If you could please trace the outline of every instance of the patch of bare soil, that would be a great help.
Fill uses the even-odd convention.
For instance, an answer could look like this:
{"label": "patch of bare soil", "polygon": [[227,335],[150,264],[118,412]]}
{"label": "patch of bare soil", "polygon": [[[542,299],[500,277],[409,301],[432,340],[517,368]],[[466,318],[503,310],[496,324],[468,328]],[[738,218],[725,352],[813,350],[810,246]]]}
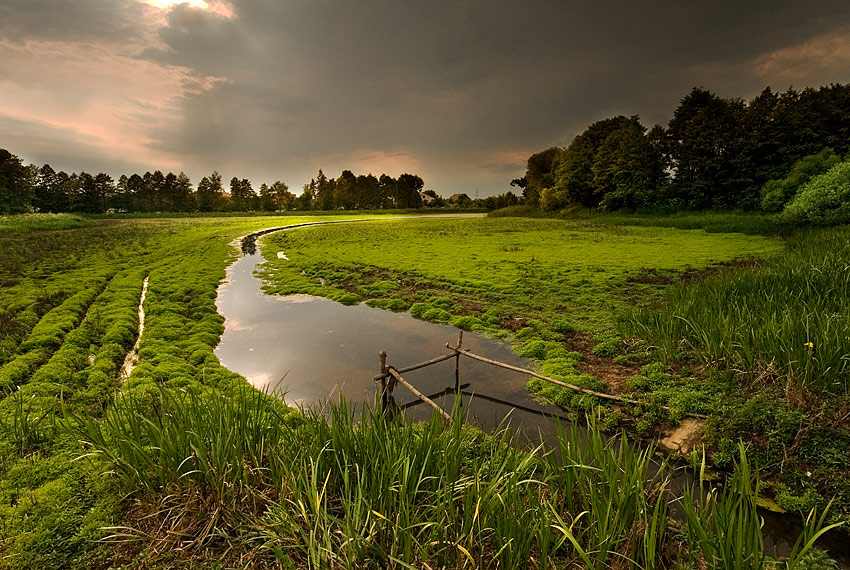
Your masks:
{"label": "patch of bare soil", "polygon": [[677,452],[686,455],[695,449],[700,445],[704,421],[693,418],[684,418],[679,425],[664,432],[659,440],[659,446],[669,452]]}
{"label": "patch of bare soil", "polygon": [[738,269],[758,267],[760,264],[760,260],[753,258],[748,258],[718,263],[702,269],[688,270],[682,273],[679,278],[679,282],[684,283],[689,283],[703,280],[714,276],[729,269]]}
{"label": "patch of bare soil", "polygon": [[582,356],[582,360],[576,367],[580,372],[590,374],[607,385],[606,393],[619,394],[626,391],[625,386],[628,379],[638,374],[640,370],[639,365],[624,365],[615,363],[611,358],[598,356],[591,351],[595,343],[585,335],[579,332],[567,333],[565,343],[569,350],[579,352]]}

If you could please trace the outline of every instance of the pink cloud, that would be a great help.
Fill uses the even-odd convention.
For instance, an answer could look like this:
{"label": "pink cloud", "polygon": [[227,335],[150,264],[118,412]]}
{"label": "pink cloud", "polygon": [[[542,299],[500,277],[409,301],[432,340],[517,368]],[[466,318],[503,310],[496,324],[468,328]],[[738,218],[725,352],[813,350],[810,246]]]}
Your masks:
{"label": "pink cloud", "polygon": [[235,8],[228,2],[220,0],[137,0],[140,2],[162,10],[166,11],[177,5],[185,4],[197,9],[200,9],[226,19],[230,19],[235,17]]}
{"label": "pink cloud", "polygon": [[36,40],[23,43],[0,42],[4,57],[0,62],[0,107],[2,115],[19,121],[35,123],[79,134],[99,155],[132,157],[133,162],[164,168],[178,168],[183,157],[154,150],[155,133],[172,123],[182,120],[181,100],[185,95],[210,89],[219,79],[199,76],[185,68],[140,59],[136,56],[153,34],[142,34],[141,38],[123,45],[106,42],[100,43]]}

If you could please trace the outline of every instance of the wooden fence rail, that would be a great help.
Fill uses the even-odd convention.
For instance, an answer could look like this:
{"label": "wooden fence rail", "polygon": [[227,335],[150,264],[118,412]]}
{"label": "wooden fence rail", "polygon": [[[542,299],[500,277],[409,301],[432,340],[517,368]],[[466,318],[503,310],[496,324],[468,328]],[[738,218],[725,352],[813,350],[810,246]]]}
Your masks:
{"label": "wooden fence rail", "polygon": [[[576,392],[623,404],[642,405],[647,404],[637,400],[597,391],[571,384],[545,376],[533,371],[475,354],[462,347],[463,331],[459,331],[457,345],[445,344],[451,353],[400,369],[396,369],[386,364],[387,354],[384,350],[380,352],[381,372],[373,377],[373,381],[381,381],[380,392],[382,405],[385,410],[396,382],[402,384],[420,399],[441,414],[447,421],[451,421],[451,416],[402,377],[402,373],[423,368],[452,358],[456,358],[456,379],[455,392],[460,394],[459,381],[459,360],[461,355],[474,360],[520,373],[540,379]],[[707,419],[706,415],[686,412],[685,416],[703,419]],[[670,411],[668,406],[659,406],[663,409]]]}

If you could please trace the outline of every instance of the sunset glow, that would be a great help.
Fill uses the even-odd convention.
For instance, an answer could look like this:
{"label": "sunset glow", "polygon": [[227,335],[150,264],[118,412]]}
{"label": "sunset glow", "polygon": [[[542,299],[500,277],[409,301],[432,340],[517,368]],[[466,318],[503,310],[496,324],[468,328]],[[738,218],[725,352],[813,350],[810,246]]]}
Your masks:
{"label": "sunset glow", "polygon": [[225,2],[213,0],[208,2],[204,0],[140,0],[138,1],[163,10],[167,10],[177,5],[183,4],[215,14],[224,18],[231,18],[235,15],[232,6]]}

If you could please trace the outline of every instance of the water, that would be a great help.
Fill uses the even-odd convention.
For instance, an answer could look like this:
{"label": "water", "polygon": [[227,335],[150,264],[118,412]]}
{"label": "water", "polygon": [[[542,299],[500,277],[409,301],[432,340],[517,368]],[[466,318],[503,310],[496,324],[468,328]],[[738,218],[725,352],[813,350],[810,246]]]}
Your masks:
{"label": "water", "polygon": [[[253,271],[264,259],[257,253],[248,253],[231,265],[227,281],[218,289],[217,308],[225,318],[225,331],[215,352],[224,366],[243,375],[257,388],[280,393],[287,403],[313,406],[342,396],[353,404],[375,401],[377,385],[373,378],[380,370],[378,352],[384,349],[388,354],[388,364],[401,368],[447,353],[446,343],[456,344],[459,330],[451,326],[434,324],[412,318],[409,313],[396,313],[363,305],[347,306],[322,298],[300,295],[284,297],[264,294]],[[559,409],[536,402],[525,388],[527,376],[461,357],[458,378],[464,394],[463,402],[471,423],[491,431],[508,418],[512,427],[533,438],[540,428],[551,434],[550,420],[541,414],[559,414]],[[405,379],[427,395],[442,394],[434,398],[443,408],[450,411],[454,402],[455,358],[404,375]],[[528,368],[530,363],[514,354],[506,343],[466,331],[462,345],[478,355]],[[400,384],[394,391],[395,402],[418,418],[428,417],[432,411]]]}

